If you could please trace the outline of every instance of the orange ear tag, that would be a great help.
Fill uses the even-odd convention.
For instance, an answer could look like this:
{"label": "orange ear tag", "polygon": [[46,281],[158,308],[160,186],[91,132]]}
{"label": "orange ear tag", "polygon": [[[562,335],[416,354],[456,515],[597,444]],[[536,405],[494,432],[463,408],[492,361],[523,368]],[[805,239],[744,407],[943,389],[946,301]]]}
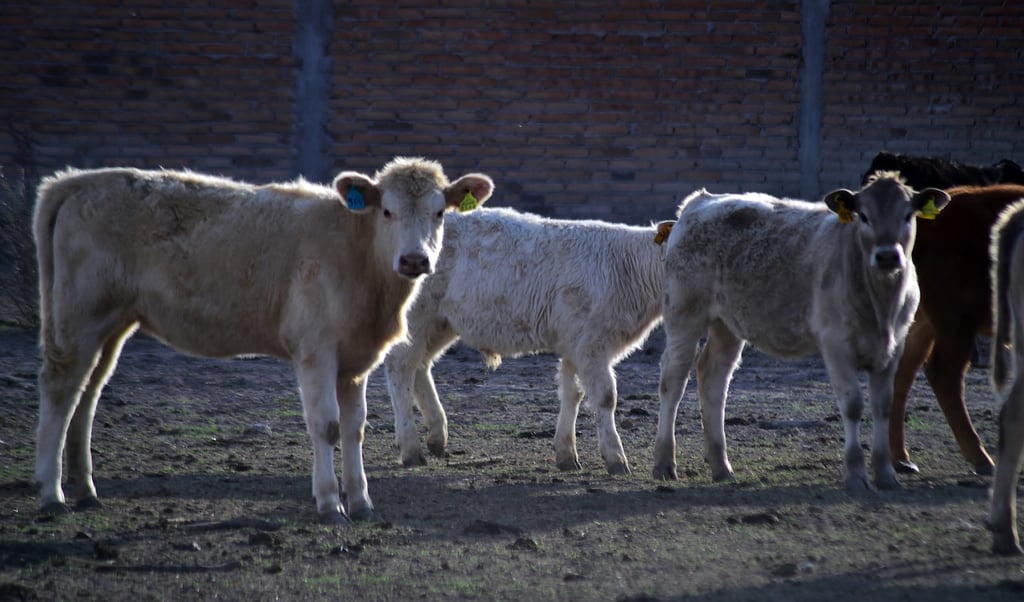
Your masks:
{"label": "orange ear tag", "polygon": [[836,212],[841,223],[852,223],[854,220],[853,213],[846,207],[844,202],[838,199],[838,208]]}
{"label": "orange ear tag", "polygon": [[653,240],[655,244],[659,245],[663,244],[668,237],[675,222],[663,222],[659,224],[658,223],[657,232]]}

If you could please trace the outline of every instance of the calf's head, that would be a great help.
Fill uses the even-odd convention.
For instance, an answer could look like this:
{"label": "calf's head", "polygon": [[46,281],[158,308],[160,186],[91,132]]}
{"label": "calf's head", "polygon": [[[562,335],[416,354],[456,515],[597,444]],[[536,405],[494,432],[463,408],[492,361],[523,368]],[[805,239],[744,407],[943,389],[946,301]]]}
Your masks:
{"label": "calf's head", "polygon": [[824,200],[828,207],[839,216],[840,220],[857,229],[857,238],[871,268],[885,275],[896,275],[906,267],[915,236],[915,216],[932,220],[950,200],[949,195],[940,189],[930,188],[917,192],[906,185],[896,172],[878,172],[869,177],[864,187],[858,192],[842,189],[829,193]]}
{"label": "calf's head", "polygon": [[349,210],[356,212],[374,212],[373,236],[376,253],[390,261],[392,270],[403,277],[412,278],[432,273],[442,245],[444,213],[449,210],[470,211],[489,199],[494,187],[492,180],[484,174],[468,174],[450,184],[439,163],[423,159],[398,157],[387,164],[371,178],[355,172],[343,172],[335,178],[334,185]]}

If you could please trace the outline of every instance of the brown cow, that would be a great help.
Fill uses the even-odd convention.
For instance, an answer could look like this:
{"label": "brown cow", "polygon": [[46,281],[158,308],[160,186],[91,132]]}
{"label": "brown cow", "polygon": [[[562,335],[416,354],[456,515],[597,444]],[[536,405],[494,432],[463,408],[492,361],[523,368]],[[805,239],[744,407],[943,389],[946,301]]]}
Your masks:
{"label": "brown cow", "polygon": [[[993,535],[992,551],[999,554],[1024,554],[1020,545],[1016,523],[1016,488],[1024,459],[1024,200],[1014,204],[1002,214],[993,230],[991,250],[994,289],[992,307],[995,324],[995,339],[992,348],[992,369],[991,378],[994,391],[1002,401],[999,417],[999,452],[987,524]],[[1010,372],[1014,375],[1012,385],[1007,388]]]}
{"label": "brown cow", "polygon": [[[67,513],[61,482],[61,461],[66,441],[68,469],[78,507],[100,506],[92,476],[91,431],[97,401],[126,339],[138,328],[183,351],[212,358],[261,353],[291,361],[296,372],[307,426],[313,445],[313,492],[321,521],[379,520],[368,495],[362,458],[366,379],[394,341],[404,338],[406,306],[416,294],[423,275],[432,271],[441,249],[444,212],[450,207],[470,208],[489,197],[494,184],[484,175],[470,174],[450,184],[436,162],[399,157],[371,178],[351,171],[340,174],[331,189],[303,182],[257,186],[192,173],[127,169],[69,170],[42,181],[34,222],[39,264],[42,366],[39,377],[40,402],[35,477],[41,487],[41,510],[46,513]],[[346,508],[342,504],[333,462],[334,446],[341,444]]]}
{"label": "brown cow", "polygon": [[948,189],[952,200],[935,220],[918,219],[917,239],[912,256],[916,267],[921,296],[920,306],[906,342],[906,347],[894,380],[894,393],[890,419],[890,449],[896,469],[900,472],[918,472],[906,449],[905,420],[907,400],[918,371],[923,364],[926,377],[954,434],[962,453],[979,474],[992,474],[993,463],[973,426],[965,404],[963,383],[970,361],[976,334],[991,336],[991,282],[989,244],[992,227],[1000,214],[1007,206],[1024,196],[1024,186],[1005,184],[980,187],[967,186]]}

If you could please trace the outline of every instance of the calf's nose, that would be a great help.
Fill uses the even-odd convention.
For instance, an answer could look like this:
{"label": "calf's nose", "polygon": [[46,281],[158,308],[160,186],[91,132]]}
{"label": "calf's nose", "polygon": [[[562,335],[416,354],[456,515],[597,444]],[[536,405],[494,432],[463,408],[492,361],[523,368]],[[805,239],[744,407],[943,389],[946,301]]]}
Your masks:
{"label": "calf's nose", "polygon": [[883,271],[890,272],[904,268],[904,255],[898,246],[892,245],[893,246],[877,247],[872,255],[871,262],[874,267]]}
{"label": "calf's nose", "polygon": [[398,272],[402,275],[412,278],[431,273],[431,267],[429,258],[425,255],[421,253],[413,253],[400,256],[398,267]]}

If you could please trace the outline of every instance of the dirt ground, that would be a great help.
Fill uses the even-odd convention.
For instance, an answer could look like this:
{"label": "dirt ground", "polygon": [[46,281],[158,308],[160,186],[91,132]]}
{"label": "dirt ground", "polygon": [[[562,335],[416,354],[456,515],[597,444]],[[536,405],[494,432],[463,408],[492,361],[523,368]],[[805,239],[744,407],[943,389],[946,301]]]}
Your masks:
{"label": "dirt ground", "polygon": [[[35,376],[38,366],[34,332],[4,329],[0,341],[0,600],[334,599],[349,600],[1017,600],[1024,599],[1024,559],[992,556],[984,526],[988,480],[972,474],[959,454],[930,390],[919,380],[909,412],[909,442],[922,474],[903,477],[902,491],[849,495],[841,486],[842,425],[819,359],[782,363],[748,348],[727,408],[727,432],[737,483],[713,485],[701,454],[699,414],[691,381],[677,423],[680,481],[659,483],[651,478],[661,332],[619,367],[619,429],[634,472],[624,477],[607,477],[598,452],[593,415],[582,411],[578,426],[582,472],[562,473],[555,468],[552,439],[557,407],[553,356],[507,359],[497,372],[488,372],[476,351],[457,346],[433,370],[451,422],[449,456],[417,469],[401,468],[393,441],[392,413],[380,370],[370,380],[365,458],[371,496],[386,524],[328,527],[317,524],[310,488],[311,450],[292,373],[286,364],[265,358],[218,361],[185,357],[141,335],[131,340],[98,409],[93,441],[97,487],[105,508],[54,519],[38,518],[31,480],[37,407]],[[966,384],[974,418],[991,451],[996,444],[993,399],[984,369],[973,369]]]}

